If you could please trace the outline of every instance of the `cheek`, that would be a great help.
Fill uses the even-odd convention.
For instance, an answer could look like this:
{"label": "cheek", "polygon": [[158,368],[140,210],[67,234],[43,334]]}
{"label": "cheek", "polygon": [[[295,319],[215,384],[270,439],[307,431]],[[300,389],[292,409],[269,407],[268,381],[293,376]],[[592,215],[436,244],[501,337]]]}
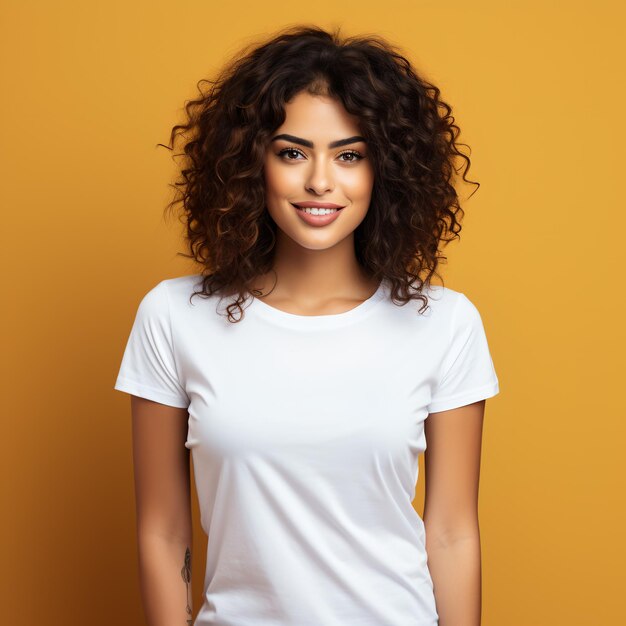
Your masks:
{"label": "cheek", "polygon": [[363,168],[362,170],[350,172],[350,175],[345,177],[343,184],[345,193],[354,200],[367,200],[370,198],[373,186],[373,173],[368,169]]}
{"label": "cheek", "polygon": [[270,162],[264,166],[264,177],[266,188],[268,195],[282,196],[291,195],[293,188],[298,182],[297,174],[294,167],[292,172],[289,168],[281,167],[280,164],[275,165]]}

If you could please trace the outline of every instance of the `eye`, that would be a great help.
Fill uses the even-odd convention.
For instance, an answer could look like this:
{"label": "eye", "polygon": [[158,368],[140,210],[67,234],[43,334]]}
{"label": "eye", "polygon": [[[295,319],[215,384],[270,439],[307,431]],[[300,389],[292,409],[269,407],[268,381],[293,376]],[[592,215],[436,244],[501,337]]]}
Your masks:
{"label": "eye", "polygon": [[[283,155],[290,153],[302,154],[302,152],[298,149],[293,147],[289,147],[282,150],[281,150],[277,153],[279,157],[283,158]],[[298,159],[292,158],[288,158],[285,160],[296,160]]]}
{"label": "eye", "polygon": [[356,158],[349,159],[348,161],[343,161],[346,162],[356,162],[364,158],[358,151],[352,150],[351,150],[340,153],[340,157],[342,156],[349,155]]}
{"label": "eye", "polygon": [[[365,158],[358,151],[354,150],[348,150],[339,154],[339,157],[349,156],[353,158],[345,159],[340,159],[344,162],[349,163],[356,162]],[[292,147],[288,147],[281,150],[277,153],[279,157],[284,158],[288,154],[299,154],[303,156],[305,155],[298,148]],[[296,158],[286,157],[286,160],[297,160]]]}

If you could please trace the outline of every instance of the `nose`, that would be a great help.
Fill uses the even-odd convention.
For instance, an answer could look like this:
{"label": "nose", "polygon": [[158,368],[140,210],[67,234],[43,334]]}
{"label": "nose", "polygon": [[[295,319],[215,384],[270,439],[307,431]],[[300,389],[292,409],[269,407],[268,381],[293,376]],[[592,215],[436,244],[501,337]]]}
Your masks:
{"label": "nose", "polygon": [[313,162],[306,182],[306,187],[307,191],[311,191],[319,195],[322,195],[333,190],[334,187],[334,183],[331,171],[332,168],[322,159]]}

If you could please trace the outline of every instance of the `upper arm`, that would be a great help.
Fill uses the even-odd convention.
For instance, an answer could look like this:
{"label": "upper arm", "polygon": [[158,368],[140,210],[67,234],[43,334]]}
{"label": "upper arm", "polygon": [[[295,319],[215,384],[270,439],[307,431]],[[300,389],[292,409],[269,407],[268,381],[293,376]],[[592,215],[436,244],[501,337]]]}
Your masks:
{"label": "upper arm", "polygon": [[188,409],[166,405],[141,397],[131,395],[133,458],[138,532],[157,534],[166,538],[175,538],[190,542],[192,534],[190,484],[189,449],[185,447],[188,425]]}
{"label": "upper arm", "polygon": [[425,501],[423,518],[430,537],[442,542],[476,531],[478,523],[478,492],[483,420],[485,408],[485,399],[456,408],[430,414],[424,424],[427,447],[424,454],[425,468]]}

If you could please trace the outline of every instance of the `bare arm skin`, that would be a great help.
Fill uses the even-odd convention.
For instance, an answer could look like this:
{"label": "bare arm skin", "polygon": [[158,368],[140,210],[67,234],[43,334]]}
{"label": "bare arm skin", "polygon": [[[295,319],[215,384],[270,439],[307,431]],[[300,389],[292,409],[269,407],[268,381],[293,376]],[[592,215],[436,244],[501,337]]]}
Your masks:
{"label": "bare arm skin", "polygon": [[425,423],[427,449],[425,453],[425,490],[424,523],[426,530],[426,546],[429,568],[433,581],[440,626],[481,626],[481,561],[478,510],[478,496],[480,461],[485,399],[459,408],[430,414]]}
{"label": "bare arm skin", "polygon": [[131,395],[133,452],[137,521],[137,538],[141,595],[148,626],[190,626],[192,622],[191,573],[192,536],[189,453],[186,446],[188,410],[169,406]]}

